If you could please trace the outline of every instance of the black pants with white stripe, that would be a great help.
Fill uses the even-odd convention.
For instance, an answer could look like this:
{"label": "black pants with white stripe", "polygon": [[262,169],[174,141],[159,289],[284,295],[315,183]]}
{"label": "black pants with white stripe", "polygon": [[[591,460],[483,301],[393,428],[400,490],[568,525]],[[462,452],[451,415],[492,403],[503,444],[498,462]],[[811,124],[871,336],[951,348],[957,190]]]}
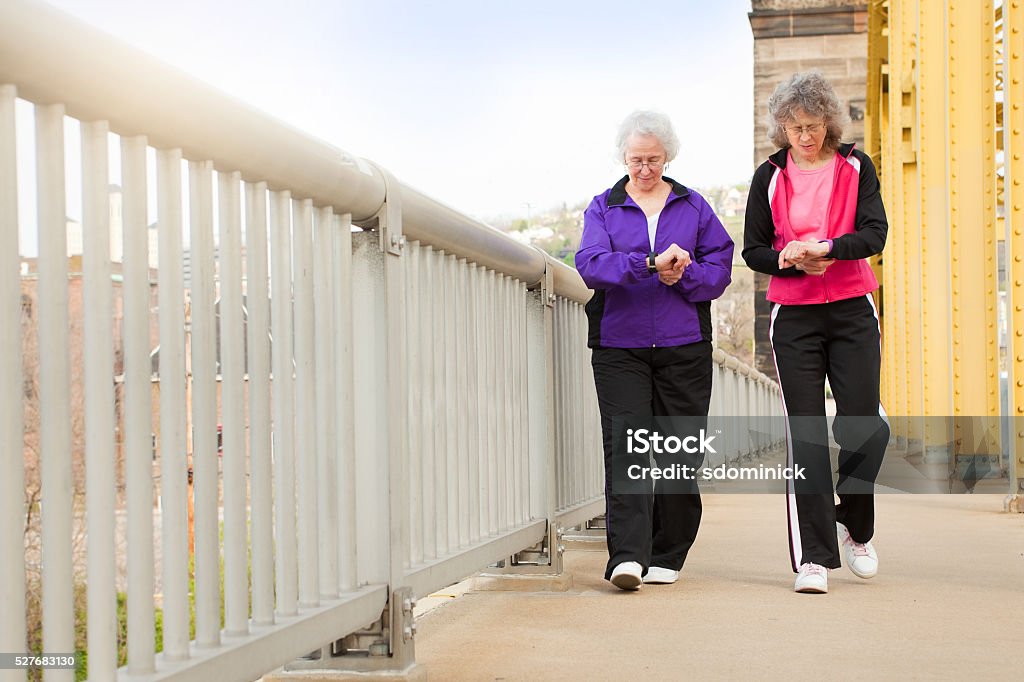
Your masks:
{"label": "black pants with white stripe", "polygon": [[613,568],[622,562],[635,561],[645,569],[655,566],[677,570],[681,568],[696,537],[702,514],[702,505],[696,483],[686,487],[692,494],[679,494],[679,489],[641,494],[613,489],[613,449],[616,445],[620,454],[625,450],[624,442],[614,443],[614,437],[625,438],[623,433],[614,434],[613,426],[618,418],[639,418],[657,416],[684,416],[707,417],[710,402],[713,372],[711,343],[706,341],[681,346],[637,349],[595,348],[591,357],[601,415],[605,468],[607,540],[609,555],[605,578],[609,579]]}
{"label": "black pants with white stripe", "polygon": [[[835,523],[845,524],[855,542],[870,541],[874,531],[874,486],[889,437],[889,429],[879,399],[880,356],[878,317],[870,295],[821,304],[807,305],[772,305],[770,335],[788,420],[789,464],[804,467],[806,479],[787,482],[787,509],[791,558],[794,572],[802,563],[815,563],[832,569],[841,566]],[[832,432],[840,447],[836,488],[840,502],[835,504],[825,411],[824,383],[827,376],[838,411]]]}

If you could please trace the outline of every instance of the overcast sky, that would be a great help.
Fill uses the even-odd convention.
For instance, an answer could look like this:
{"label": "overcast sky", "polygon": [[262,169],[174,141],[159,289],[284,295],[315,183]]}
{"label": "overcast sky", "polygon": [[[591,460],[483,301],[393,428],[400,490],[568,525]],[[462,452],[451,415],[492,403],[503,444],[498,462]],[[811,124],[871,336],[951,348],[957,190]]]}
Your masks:
{"label": "overcast sky", "polygon": [[407,2],[380,0],[48,0],[52,4],[332,144],[385,166],[404,182],[473,216],[520,215],[555,205],[584,201],[613,183],[624,172],[614,155],[613,138],[618,122],[634,108],[655,108],[672,116],[683,148],[668,173],[689,186],[705,186],[746,181],[752,172],[752,38],[748,20],[749,0],[677,0],[663,3],[536,0],[496,3],[474,0]]}

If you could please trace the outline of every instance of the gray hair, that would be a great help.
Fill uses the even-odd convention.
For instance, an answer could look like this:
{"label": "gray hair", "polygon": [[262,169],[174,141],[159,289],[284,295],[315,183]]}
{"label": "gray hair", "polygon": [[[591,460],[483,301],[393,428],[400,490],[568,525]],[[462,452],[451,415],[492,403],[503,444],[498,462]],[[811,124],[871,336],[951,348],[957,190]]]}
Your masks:
{"label": "gray hair", "polygon": [[644,136],[654,136],[664,148],[666,153],[666,163],[672,161],[678,153],[680,144],[668,116],[660,112],[645,110],[637,110],[628,115],[620,125],[616,139],[616,143],[620,161],[624,160],[629,137],[634,134]]}
{"label": "gray hair", "polygon": [[779,148],[789,148],[790,144],[784,128],[785,123],[794,118],[796,111],[801,110],[812,117],[822,117],[827,129],[824,145],[826,149],[834,151],[838,149],[847,117],[832,86],[819,72],[796,73],[788,80],[778,85],[768,100],[768,115],[766,121],[767,134],[772,143]]}

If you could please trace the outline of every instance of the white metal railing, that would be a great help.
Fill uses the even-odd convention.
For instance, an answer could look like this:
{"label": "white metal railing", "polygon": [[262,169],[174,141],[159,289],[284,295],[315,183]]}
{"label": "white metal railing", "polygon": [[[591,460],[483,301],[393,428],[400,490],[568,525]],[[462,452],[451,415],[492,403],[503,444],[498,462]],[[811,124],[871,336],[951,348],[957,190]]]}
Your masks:
{"label": "white metal railing", "polygon": [[[553,556],[556,532],[604,512],[600,425],[585,340],[588,291],[574,270],[396,182],[384,171],[260,114],[44,5],[26,0],[7,0],[0,9],[0,462],[0,544],[16,548],[26,534],[26,446],[31,430],[40,440],[42,639],[45,652],[74,651],[76,582],[86,583],[89,679],[251,679],[366,626],[391,608],[391,652],[403,646],[395,594],[424,595],[543,541]],[[38,258],[38,356],[38,424],[22,421],[26,400],[18,229],[17,175],[18,97],[34,106]],[[712,414],[742,416],[756,437],[730,436],[727,460],[765,450],[778,440],[765,421],[779,409],[769,380],[718,352]],[[38,564],[7,550],[0,555],[0,652],[26,648],[26,566]],[[82,178],[83,304],[69,302],[65,180]],[[123,261],[119,288],[111,260],[109,139],[119,144]],[[65,114],[80,121],[82,169],[65,169]],[[118,668],[117,591],[127,592],[127,664]],[[122,301],[123,380],[114,378],[114,299]],[[158,290],[159,377],[152,377],[151,289]],[[148,261],[147,226],[151,209],[156,214],[159,266],[154,284]],[[72,386],[84,385],[84,441],[76,428]],[[72,475],[84,450],[84,496]],[[162,610],[162,652],[155,651],[156,609]],[[189,499],[194,499],[194,555],[188,537]],[[84,518],[87,551],[71,540]],[[69,359],[82,342],[84,374]],[[46,679],[71,680],[75,672],[55,669]],[[3,670],[0,679],[20,679],[18,672]],[[71,333],[83,318],[81,341]]]}

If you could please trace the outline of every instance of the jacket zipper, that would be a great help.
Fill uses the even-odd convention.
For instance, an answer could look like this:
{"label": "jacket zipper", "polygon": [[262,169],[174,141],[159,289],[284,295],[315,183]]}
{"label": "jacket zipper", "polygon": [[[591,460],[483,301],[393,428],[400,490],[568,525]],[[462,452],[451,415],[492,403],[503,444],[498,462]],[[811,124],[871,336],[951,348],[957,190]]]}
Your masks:
{"label": "jacket zipper", "polygon": [[[655,317],[656,309],[655,299],[658,292],[655,288],[652,292],[651,301],[651,312],[650,316],[651,322],[652,344],[652,348],[657,348],[656,339],[656,328]],[[656,274],[651,276],[656,278]],[[656,288],[657,283],[653,284]]]}
{"label": "jacket zipper", "polygon": [[[656,305],[655,300],[657,296],[658,292],[656,288],[658,283],[657,281],[652,283],[653,286],[650,298],[651,302],[651,311],[650,315],[651,323],[651,328],[652,348],[657,348],[656,337]],[[657,273],[652,273],[652,279],[657,279]],[[655,245],[657,238],[657,228],[655,234]],[[660,223],[660,214],[659,216],[659,225]],[[664,207],[662,207],[662,211],[664,211]],[[646,214],[643,215],[646,219]],[[654,249],[652,246],[652,252]]]}

